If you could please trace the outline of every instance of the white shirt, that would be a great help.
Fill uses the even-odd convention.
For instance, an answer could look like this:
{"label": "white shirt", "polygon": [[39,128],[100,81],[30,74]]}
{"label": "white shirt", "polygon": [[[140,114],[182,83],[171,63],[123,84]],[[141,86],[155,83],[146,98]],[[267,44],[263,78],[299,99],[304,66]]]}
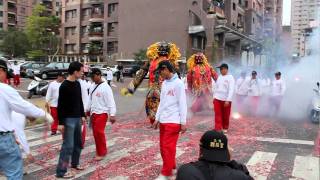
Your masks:
{"label": "white shirt", "polygon": [[57,107],[58,103],[59,91],[59,89],[61,85],[62,84],[56,81],[54,81],[50,83],[47,91],[46,98],[46,102],[48,102],[51,108],[52,107]]}
{"label": "white shirt", "polygon": [[218,78],[216,82],[216,85],[215,94],[214,98],[223,101],[227,101],[231,102],[232,100],[233,95],[235,86],[235,81],[232,75],[226,74],[228,75],[222,75],[218,76]]}
{"label": "white shirt", "polygon": [[89,82],[86,80],[79,79],[78,81],[79,81],[81,88],[81,92],[82,96],[83,106],[86,113],[89,110],[85,108],[88,107],[89,97],[89,90],[91,85],[90,82]]}
{"label": "white shirt", "polygon": [[106,71],[107,75],[107,80],[113,80],[113,72],[110,70],[108,70]]}
{"label": "white shirt", "polygon": [[12,111],[14,111],[22,114],[26,116],[34,117],[36,118],[45,116],[45,112],[41,109],[26,101],[19,95],[17,91],[8,85],[3,83],[0,83],[0,114],[0,132],[13,131],[15,128],[12,117]]}
{"label": "white shirt", "polygon": [[283,96],[286,89],[285,83],[284,83],[282,79],[278,79],[280,80],[273,80],[271,84],[271,96]]}
{"label": "white shirt", "polygon": [[248,83],[248,96],[260,96],[261,94],[261,84],[260,80],[256,79],[250,79]]}
{"label": "white shirt", "polygon": [[238,95],[247,95],[248,93],[248,82],[246,78],[241,77],[239,78],[238,78],[236,82],[235,93]]}
{"label": "white shirt", "polygon": [[18,65],[12,64],[11,67],[13,71],[14,75],[20,75],[20,65]]}
{"label": "white shirt", "polygon": [[160,103],[158,107],[155,119],[161,123],[172,123],[186,125],[187,109],[186,96],[184,83],[179,79],[177,74],[173,74],[175,75],[169,80],[165,80],[162,84],[160,98]]}
{"label": "white shirt", "polygon": [[[106,83],[108,82],[104,82],[97,87],[97,88],[95,87],[98,85],[96,84],[92,85],[89,92],[90,92],[88,107],[87,109],[90,110],[91,114],[93,113],[98,114],[106,113],[110,115],[111,116],[115,116],[116,112],[116,105],[114,99],[113,93],[111,87]],[[93,93],[93,91],[96,88],[96,90]]]}

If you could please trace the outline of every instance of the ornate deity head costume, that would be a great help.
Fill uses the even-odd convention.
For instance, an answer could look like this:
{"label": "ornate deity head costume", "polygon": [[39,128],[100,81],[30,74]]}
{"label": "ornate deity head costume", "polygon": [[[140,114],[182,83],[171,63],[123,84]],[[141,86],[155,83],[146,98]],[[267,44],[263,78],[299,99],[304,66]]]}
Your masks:
{"label": "ornate deity head costume", "polygon": [[156,76],[155,71],[158,65],[158,63],[162,61],[163,60],[169,60],[176,69],[178,69],[178,61],[177,61],[181,56],[180,51],[179,53],[179,48],[173,43],[162,41],[153,44],[149,46],[146,53],[149,60],[150,60],[149,73],[150,78],[149,81],[150,86],[154,85],[158,81]]}
{"label": "ornate deity head costume", "polygon": [[212,80],[213,77],[215,79],[217,75],[208,62],[208,61],[206,57],[203,53],[196,53],[198,54],[193,54],[188,60],[187,62],[188,70],[187,80],[188,84],[188,89],[195,95],[200,95],[203,93],[207,93],[211,92]]}

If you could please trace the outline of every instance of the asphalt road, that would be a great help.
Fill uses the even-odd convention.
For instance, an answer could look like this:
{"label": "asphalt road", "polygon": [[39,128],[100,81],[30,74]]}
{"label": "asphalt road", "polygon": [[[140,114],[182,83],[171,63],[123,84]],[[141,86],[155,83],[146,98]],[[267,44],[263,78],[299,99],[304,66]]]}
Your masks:
{"label": "asphalt road", "polygon": [[[230,129],[228,133],[229,145],[232,149],[232,158],[237,160],[247,165],[254,178],[260,180],[296,180],[300,179],[313,180],[319,180],[319,155],[320,143],[319,126],[311,123],[306,119],[292,121],[289,119],[244,116],[238,119],[232,119],[230,122]],[[86,146],[82,153],[81,162],[89,167],[84,171],[77,172],[76,179],[154,179],[159,174],[162,162],[159,150],[159,135],[157,131],[150,129],[144,113],[144,98],[146,94],[146,79],[141,89],[140,87],[133,97],[122,97],[119,93],[120,89],[129,83],[130,79],[126,79],[125,83],[122,84],[116,83],[113,89],[118,111],[117,120],[116,124],[107,126],[106,130],[108,149],[108,155],[104,160],[98,163],[93,161],[95,153],[95,148],[93,138],[91,132],[87,133]],[[41,126],[30,127],[26,130],[33,154],[37,161],[26,166],[26,170],[29,174],[23,179],[54,179],[55,170],[61,141],[61,135],[55,136],[48,135],[47,128]],[[200,137],[205,131],[213,128],[214,124],[213,120],[214,115],[211,109],[206,111],[191,115],[189,112],[188,132],[180,136],[176,156],[178,165],[188,162],[196,160],[198,156],[198,146]],[[21,94],[26,98],[26,88],[29,80],[24,79],[20,88],[18,88]],[[43,104],[43,97],[34,97],[30,101],[36,104]]]}

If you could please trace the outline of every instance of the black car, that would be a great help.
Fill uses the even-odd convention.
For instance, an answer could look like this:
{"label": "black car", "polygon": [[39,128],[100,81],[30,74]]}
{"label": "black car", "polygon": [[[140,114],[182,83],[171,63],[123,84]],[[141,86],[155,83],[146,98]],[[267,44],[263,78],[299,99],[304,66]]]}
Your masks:
{"label": "black car", "polygon": [[62,72],[63,74],[67,74],[68,66],[69,68],[70,63],[60,62],[51,62],[42,68],[38,70],[35,70],[34,73],[37,76],[43,79],[54,78],[56,78],[59,72]]}
{"label": "black car", "polygon": [[129,66],[125,66],[123,69],[123,76],[128,76],[133,77],[137,74],[136,73],[140,68],[140,66],[138,65],[127,65]]}
{"label": "black car", "polygon": [[38,70],[43,67],[47,64],[49,63],[43,62],[29,62],[21,66],[21,75],[24,77],[32,77],[34,75],[34,71],[37,70]]}

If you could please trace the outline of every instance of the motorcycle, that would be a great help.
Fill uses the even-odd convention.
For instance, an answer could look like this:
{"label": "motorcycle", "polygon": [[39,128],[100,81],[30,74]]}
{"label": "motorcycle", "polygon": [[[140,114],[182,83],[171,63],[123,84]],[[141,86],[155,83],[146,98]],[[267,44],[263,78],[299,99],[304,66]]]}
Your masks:
{"label": "motorcycle", "polygon": [[310,116],[310,120],[314,123],[319,123],[320,121],[320,84],[318,81],[317,84],[318,89],[317,87],[317,89],[313,89],[315,92],[315,94],[313,98],[312,99],[311,109]]}
{"label": "motorcycle", "polygon": [[30,79],[33,79],[28,86],[28,94],[27,98],[29,99],[34,95],[40,95],[45,96],[49,85],[49,82],[46,81],[39,78],[39,77],[34,76]]}

